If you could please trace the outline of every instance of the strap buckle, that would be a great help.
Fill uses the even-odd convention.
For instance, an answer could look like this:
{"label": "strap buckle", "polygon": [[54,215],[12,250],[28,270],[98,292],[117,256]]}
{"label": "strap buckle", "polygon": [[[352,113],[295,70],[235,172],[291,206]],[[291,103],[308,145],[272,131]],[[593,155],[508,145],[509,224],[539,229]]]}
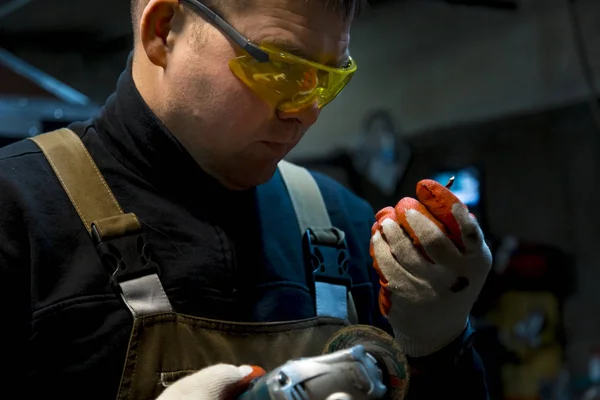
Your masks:
{"label": "strap buckle", "polygon": [[160,269],[158,264],[152,260],[150,248],[146,240],[144,232],[137,231],[113,237],[103,238],[100,234],[96,225],[92,223],[91,230],[91,235],[103,264],[109,273],[112,286],[120,292],[120,283],[148,275],[155,274],[160,276]]}
{"label": "strap buckle", "polygon": [[303,236],[303,246],[305,265],[305,269],[308,275],[307,280],[310,286],[314,301],[316,315],[320,317],[331,317],[349,321],[348,299],[349,301],[352,285],[352,279],[349,273],[349,253],[344,232],[334,227],[318,229],[308,228]]}
{"label": "strap buckle", "polygon": [[334,227],[320,229],[308,228],[303,236],[303,243],[304,259],[307,266],[307,271],[312,271],[312,276],[309,276],[309,282],[322,282],[346,287],[349,291],[352,286],[352,279],[348,271],[350,258],[344,232],[339,229]]}

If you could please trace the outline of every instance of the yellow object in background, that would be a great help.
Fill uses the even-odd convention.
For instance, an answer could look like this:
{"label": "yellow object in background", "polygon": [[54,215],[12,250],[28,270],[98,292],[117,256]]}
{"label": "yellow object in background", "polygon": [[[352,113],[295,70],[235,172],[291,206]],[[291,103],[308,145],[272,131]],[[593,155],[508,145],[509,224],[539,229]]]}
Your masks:
{"label": "yellow object in background", "polygon": [[505,346],[507,350],[516,356],[516,363],[503,365],[502,370],[502,376],[505,395],[505,399],[518,400],[540,399],[540,389],[545,383],[555,381],[562,366],[563,356],[563,351],[557,334],[560,326],[560,312],[558,299],[550,292],[538,291],[512,291],[504,294],[499,300],[493,312],[488,317],[498,328],[501,343]]}
{"label": "yellow object in background", "polygon": [[502,378],[505,395],[505,399],[510,400],[537,400],[541,398],[540,393],[540,389],[544,383],[556,381],[562,365],[562,349],[557,345],[541,349],[525,363],[521,364],[506,364],[502,369]]}

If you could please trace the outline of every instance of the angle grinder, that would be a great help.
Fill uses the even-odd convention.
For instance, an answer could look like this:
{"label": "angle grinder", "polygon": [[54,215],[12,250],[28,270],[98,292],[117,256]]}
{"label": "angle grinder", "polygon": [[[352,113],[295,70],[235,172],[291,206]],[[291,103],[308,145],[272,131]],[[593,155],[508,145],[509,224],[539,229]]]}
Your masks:
{"label": "angle grinder", "polygon": [[291,360],[254,381],[246,392],[240,396],[237,400],[392,400],[403,400],[407,394],[409,380],[407,360],[396,340],[383,330],[365,325],[353,325],[342,329],[329,340],[320,356]]}

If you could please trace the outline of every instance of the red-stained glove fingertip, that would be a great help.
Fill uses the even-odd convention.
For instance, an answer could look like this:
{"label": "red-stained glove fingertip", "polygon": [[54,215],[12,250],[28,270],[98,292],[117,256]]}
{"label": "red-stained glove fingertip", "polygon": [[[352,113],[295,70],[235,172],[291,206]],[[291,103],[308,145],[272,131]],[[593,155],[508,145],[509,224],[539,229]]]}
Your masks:
{"label": "red-stained glove fingertip", "polygon": [[427,261],[433,262],[426,252],[417,235],[410,224],[407,219],[407,212],[410,210],[414,210],[425,216],[436,225],[444,232],[445,230],[444,226],[431,215],[424,205],[417,200],[409,197],[405,197],[398,202],[395,208],[397,219],[397,221],[404,231],[410,238],[413,244]]}
{"label": "red-stained glove fingertip", "polygon": [[460,250],[464,251],[465,246],[462,240],[462,236],[460,228],[452,212],[454,204],[460,204],[468,210],[468,208],[447,188],[434,180],[426,179],[420,181],[417,185],[417,196],[420,202],[424,204],[432,215],[446,227],[445,233]]}
{"label": "red-stained glove fingertip", "polygon": [[385,219],[389,218],[393,220],[396,220],[396,216],[395,211],[393,207],[388,207],[381,209],[375,216],[376,221],[373,225],[371,231],[371,235],[374,235],[377,230],[381,230],[381,224]]}
{"label": "red-stained glove fingertip", "polygon": [[246,376],[241,380],[227,390],[224,394],[222,398],[225,399],[235,399],[242,395],[249,388],[252,381],[265,375],[266,371],[261,367],[253,365],[250,365],[252,372]]}
{"label": "red-stained glove fingertip", "polygon": [[447,188],[434,180],[426,179],[418,182],[416,189],[417,198],[429,208],[432,212],[441,207],[451,207],[456,203],[460,203],[462,204],[459,198]]}
{"label": "red-stained glove fingertip", "polygon": [[379,292],[378,301],[380,312],[381,312],[383,316],[385,316],[389,315],[392,306],[391,297],[391,292],[387,289],[383,287],[381,287]]}
{"label": "red-stained glove fingertip", "polygon": [[382,209],[375,215],[375,219],[378,221],[379,221],[383,220],[381,219],[388,215],[394,213],[394,207],[389,206]]}
{"label": "red-stained glove fingertip", "polygon": [[388,282],[380,268],[378,264],[378,262],[375,256],[374,251],[373,244],[371,243],[369,250],[370,255],[373,261],[373,267],[377,273],[380,279],[380,283],[382,287],[386,287],[388,284]]}
{"label": "red-stained glove fingertip", "polygon": [[377,221],[372,225],[371,232],[371,236],[373,236],[378,229],[379,229],[380,225],[378,221]]}
{"label": "red-stained glove fingertip", "polygon": [[[378,296],[378,303],[380,311],[382,315],[387,316],[391,309],[391,292],[387,288],[389,283],[382,271],[375,256],[373,242],[371,241],[369,252],[371,257],[373,261],[373,266],[379,278],[379,282],[381,287]],[[374,225],[378,225],[376,229],[380,229],[379,221]]]}
{"label": "red-stained glove fingertip", "polygon": [[255,379],[259,377],[263,376],[267,373],[266,372],[262,367],[254,365],[251,365],[252,371],[251,373],[244,378],[242,382],[244,383],[248,383],[248,384]]}

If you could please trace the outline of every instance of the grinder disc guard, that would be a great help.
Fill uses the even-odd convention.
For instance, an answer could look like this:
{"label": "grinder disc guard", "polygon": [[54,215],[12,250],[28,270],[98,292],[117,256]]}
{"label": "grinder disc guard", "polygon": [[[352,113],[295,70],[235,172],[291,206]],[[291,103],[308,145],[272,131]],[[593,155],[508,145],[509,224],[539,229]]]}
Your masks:
{"label": "grinder disc guard", "polygon": [[353,325],[344,328],[337,332],[326,344],[323,350],[323,354],[328,354],[360,345],[364,346],[366,351],[376,359],[382,371],[383,377],[383,382],[388,389],[387,393],[385,397],[389,400],[401,400],[405,398],[408,390],[409,378],[409,369],[406,357],[396,340],[386,332],[378,328],[366,325]]}

